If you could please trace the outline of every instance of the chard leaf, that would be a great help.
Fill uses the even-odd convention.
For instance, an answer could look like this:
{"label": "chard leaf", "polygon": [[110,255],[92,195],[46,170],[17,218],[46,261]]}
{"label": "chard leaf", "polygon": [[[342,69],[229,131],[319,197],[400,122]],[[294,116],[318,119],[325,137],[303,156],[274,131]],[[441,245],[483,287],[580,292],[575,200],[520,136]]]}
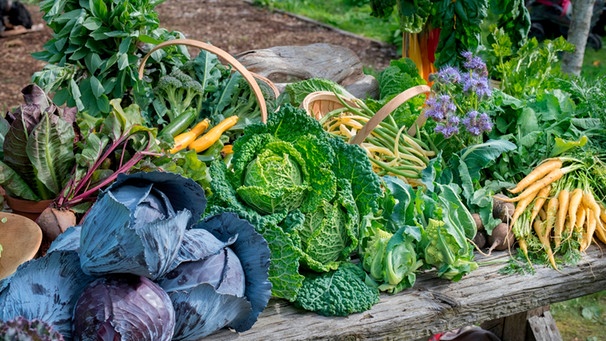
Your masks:
{"label": "chard leaf", "polygon": [[573,141],[565,140],[559,137],[555,137],[555,144],[551,152],[551,157],[559,156],[567,151],[576,147],[583,147],[588,141],[587,136],[582,136],[579,140]]}
{"label": "chard leaf", "polygon": [[30,200],[37,201],[41,198],[32,190],[27,182],[12,169],[7,165],[0,160],[0,183],[7,192],[12,196],[18,197],[26,200]]}
{"label": "chard leaf", "polygon": [[45,114],[35,130],[33,130],[27,145],[27,152],[33,166],[37,171],[37,178],[50,190],[53,197],[61,191],[71,171],[75,161],[73,143],[75,135],[72,125],[57,116]]}
{"label": "chard leaf", "polygon": [[22,106],[22,112],[12,123],[10,128],[5,137],[3,148],[3,161],[23,178],[29,184],[35,183],[35,173],[27,154],[27,147],[30,133],[41,118],[41,112],[37,110],[32,106]]}

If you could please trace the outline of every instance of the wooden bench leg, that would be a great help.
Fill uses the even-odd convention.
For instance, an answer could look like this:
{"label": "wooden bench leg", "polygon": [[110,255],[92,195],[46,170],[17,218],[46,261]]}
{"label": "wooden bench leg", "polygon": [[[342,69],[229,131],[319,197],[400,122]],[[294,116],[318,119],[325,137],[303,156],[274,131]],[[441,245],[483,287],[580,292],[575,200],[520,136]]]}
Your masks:
{"label": "wooden bench leg", "polygon": [[549,306],[539,308],[498,319],[482,323],[481,327],[490,331],[500,337],[502,341],[561,341],[562,339],[553,317],[549,311]]}

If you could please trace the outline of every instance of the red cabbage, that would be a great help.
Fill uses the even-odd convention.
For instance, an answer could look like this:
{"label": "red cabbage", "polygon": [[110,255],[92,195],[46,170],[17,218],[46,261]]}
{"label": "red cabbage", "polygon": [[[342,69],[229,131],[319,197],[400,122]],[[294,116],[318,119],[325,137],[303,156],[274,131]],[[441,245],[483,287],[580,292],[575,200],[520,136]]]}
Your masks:
{"label": "red cabbage", "polygon": [[155,283],[143,276],[127,275],[114,275],[99,278],[90,284],[81,295],[76,304],[73,319],[75,340],[127,340],[171,341],[175,325],[175,314],[172,303],[166,292]]}

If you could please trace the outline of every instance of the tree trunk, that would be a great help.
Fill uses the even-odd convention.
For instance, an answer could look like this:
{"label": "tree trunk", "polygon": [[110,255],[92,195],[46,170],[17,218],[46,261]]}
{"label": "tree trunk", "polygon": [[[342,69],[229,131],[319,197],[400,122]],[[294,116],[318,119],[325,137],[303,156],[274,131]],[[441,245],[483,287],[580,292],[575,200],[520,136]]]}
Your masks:
{"label": "tree trunk", "polygon": [[574,75],[580,75],[584,57],[585,50],[590,29],[595,0],[576,0],[572,2],[572,16],[570,26],[568,32],[568,36],[567,40],[576,47],[575,52],[565,52],[562,60],[562,72]]}

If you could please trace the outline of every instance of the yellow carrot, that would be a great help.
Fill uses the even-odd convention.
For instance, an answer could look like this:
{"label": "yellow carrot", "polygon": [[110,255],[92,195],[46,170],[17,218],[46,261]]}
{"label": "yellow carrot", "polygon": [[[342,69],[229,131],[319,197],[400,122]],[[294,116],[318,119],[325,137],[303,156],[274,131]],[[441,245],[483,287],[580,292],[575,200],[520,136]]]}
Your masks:
{"label": "yellow carrot", "polygon": [[606,244],[606,214],[602,209],[602,213],[601,215],[599,220],[598,218],[597,226],[595,232],[596,237],[601,241],[601,242]]}
{"label": "yellow carrot", "polygon": [[192,149],[199,153],[207,149],[211,146],[216,142],[217,142],[223,133],[235,125],[238,121],[238,116],[234,115],[226,118],[222,121],[213,127],[204,134],[191,143],[187,148]]}
{"label": "yellow carrot", "polygon": [[581,202],[587,209],[587,220],[586,228],[583,233],[580,245],[580,250],[585,251],[590,245],[597,227],[600,220],[601,212],[601,208],[590,189],[583,192],[583,196]]}
{"label": "yellow carrot", "polygon": [[538,192],[532,208],[530,222],[534,221],[536,217],[537,217],[545,202],[547,201],[549,193],[551,190],[551,185],[547,185],[541,189]]}
{"label": "yellow carrot", "polygon": [[566,234],[571,234],[575,228],[577,223],[577,211],[579,211],[579,206],[580,206],[583,194],[583,190],[580,188],[576,188],[571,192],[569,201],[568,212],[568,225],[566,230]]}
{"label": "yellow carrot", "polygon": [[596,220],[596,212],[589,208],[587,208],[586,219],[586,229],[582,230],[579,250],[582,252],[586,250],[590,245],[595,231],[597,226],[597,220],[599,220],[598,216]]}
{"label": "yellow carrot", "polygon": [[531,214],[527,211],[523,210],[519,217],[515,222],[512,219],[512,231],[517,241],[521,251],[522,251],[529,264],[532,265],[532,264],[528,255],[528,245],[526,239],[530,236],[532,227],[529,218]]}
{"label": "yellow carrot", "polygon": [[560,245],[562,237],[562,232],[563,234],[566,219],[566,215],[568,211],[568,206],[570,195],[570,191],[566,189],[561,189],[558,194],[559,208],[557,212],[556,219],[554,225],[554,241],[556,248]]}
{"label": "yellow carrot", "polygon": [[170,149],[170,153],[173,154],[186,148],[200,135],[207,129],[210,123],[209,119],[204,119],[198,123],[190,130],[174,137],[174,144],[172,149]]}
{"label": "yellow carrot", "polygon": [[[538,215],[538,216],[541,220],[545,221],[547,218],[547,213],[544,207],[543,207],[539,210]],[[543,206],[545,206],[544,204]]]}
{"label": "yellow carrot", "polygon": [[543,225],[543,237],[541,240],[541,235],[539,238],[544,246],[551,264],[554,269],[557,269],[557,267],[554,256],[550,241],[550,236],[554,226],[557,214],[559,207],[559,202],[558,197],[554,196],[549,199],[547,206],[547,217]]}
{"label": "yellow carrot", "polygon": [[585,224],[586,224],[587,216],[587,208],[586,208],[582,205],[580,205],[576,216],[575,224],[573,227],[575,231],[580,232]]}
{"label": "yellow carrot", "polygon": [[519,182],[517,184],[514,188],[509,190],[510,193],[516,194],[522,191],[532,184],[538,181],[551,172],[558,168],[561,168],[563,163],[561,159],[557,158],[552,158],[546,160],[533,169],[530,173]]}
{"label": "yellow carrot", "polygon": [[514,211],[512,215],[511,224],[513,226],[521,215],[525,212],[526,209],[535,198],[539,191],[540,190],[536,190],[533,194],[529,195],[528,195],[523,199],[517,202]]}
{"label": "yellow carrot", "polygon": [[503,198],[502,200],[506,202],[514,202],[519,201],[525,198],[525,197],[534,193],[548,185],[549,185],[561,178],[569,169],[564,170],[564,168],[556,168],[544,177],[528,186],[524,190],[524,191],[517,196],[512,198]]}
{"label": "yellow carrot", "polygon": [[593,194],[590,190],[585,190],[587,191],[583,191],[583,193],[581,201],[584,206],[588,208],[589,208],[595,212],[597,217],[599,218],[601,214],[601,208],[597,201],[596,200]]}
{"label": "yellow carrot", "polygon": [[558,269],[556,264],[554,255],[550,244],[549,235],[547,229],[547,222],[544,222],[537,218],[533,223],[533,228],[543,247],[548,257],[550,263],[553,268]]}

